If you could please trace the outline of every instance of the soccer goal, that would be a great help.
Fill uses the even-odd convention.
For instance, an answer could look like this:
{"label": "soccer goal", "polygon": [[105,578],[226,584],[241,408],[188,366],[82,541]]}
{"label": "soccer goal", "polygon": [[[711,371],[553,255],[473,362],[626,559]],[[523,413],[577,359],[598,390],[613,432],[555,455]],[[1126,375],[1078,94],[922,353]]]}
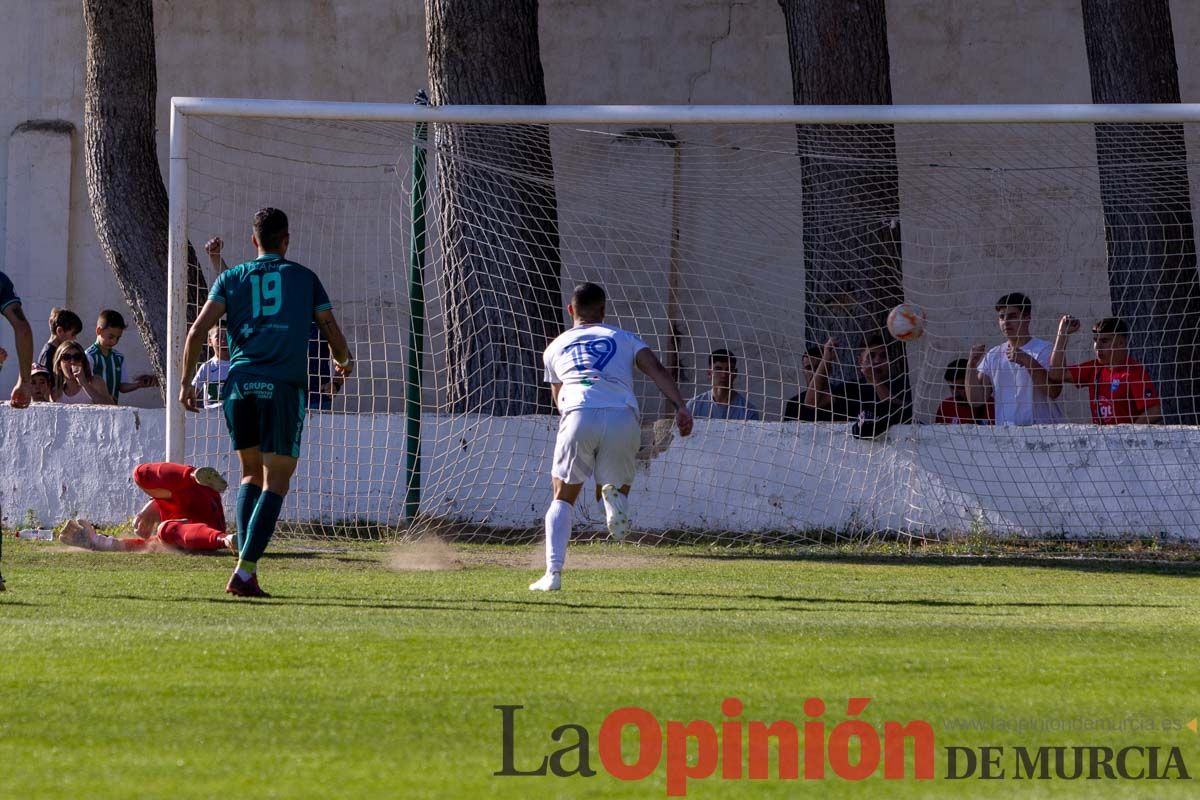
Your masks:
{"label": "soccer goal", "polygon": [[[688,398],[699,394],[712,415],[681,439],[652,383],[638,384],[644,431],[630,511],[641,540],[772,545],[987,538],[1151,541],[1200,539],[1194,476],[1200,449],[1200,299],[1194,226],[1200,106],[588,107],[463,107],[175,98],[171,120],[170,372],[178,369],[185,328],[214,273],[202,244],[221,236],[228,265],[251,259],[249,220],[260,206],[279,206],[291,217],[290,257],[314,269],[325,282],[358,363],[353,378],[335,387],[321,342],[314,340],[302,459],[284,511],[290,532],[331,537],[398,536],[428,527],[500,542],[540,536],[557,420],[543,377],[541,350],[568,322],[564,305],[573,285],[587,279],[606,287],[608,321],[635,332],[655,349]],[[236,469],[219,407],[190,416],[169,403],[167,452],[170,459]],[[924,335],[904,343],[890,336],[885,319],[902,302],[925,311]],[[886,395],[906,409],[866,436],[859,415]],[[576,529],[602,531],[604,515],[588,488],[576,508]],[[1080,331],[1064,338],[1062,372],[1051,372],[1049,358],[1063,314],[1079,318]]]}

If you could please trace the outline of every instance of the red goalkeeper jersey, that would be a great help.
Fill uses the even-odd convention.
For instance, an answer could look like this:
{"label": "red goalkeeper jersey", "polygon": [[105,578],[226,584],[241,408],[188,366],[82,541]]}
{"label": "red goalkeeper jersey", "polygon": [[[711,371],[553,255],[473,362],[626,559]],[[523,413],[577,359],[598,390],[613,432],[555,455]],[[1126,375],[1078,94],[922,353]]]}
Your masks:
{"label": "red goalkeeper jersey", "polygon": [[1142,365],[1129,358],[1124,364],[1105,366],[1094,360],[1067,368],[1070,379],[1077,386],[1087,386],[1094,423],[1102,425],[1130,424],[1148,408],[1157,405],[1159,401],[1153,382]]}
{"label": "red goalkeeper jersey", "polygon": [[171,492],[169,498],[154,498],[162,520],[187,519],[191,522],[201,523],[223,532],[226,528],[225,519],[221,495],[211,488],[198,484],[193,477],[195,471],[194,467],[168,462],[141,464],[134,471],[134,482],[145,491],[164,490]]}

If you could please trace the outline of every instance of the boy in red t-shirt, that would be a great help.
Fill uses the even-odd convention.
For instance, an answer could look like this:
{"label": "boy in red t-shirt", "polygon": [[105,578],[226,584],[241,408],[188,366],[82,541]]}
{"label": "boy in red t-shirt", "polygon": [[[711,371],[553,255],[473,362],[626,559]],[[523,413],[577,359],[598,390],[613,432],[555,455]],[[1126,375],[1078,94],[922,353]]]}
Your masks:
{"label": "boy in red t-shirt", "polygon": [[1133,424],[1154,424],[1162,422],[1161,403],[1151,379],[1144,367],[1128,353],[1128,326],[1118,318],[1105,318],[1093,325],[1093,346],[1096,359],[1069,367],[1064,366],[1068,338],[1079,329],[1078,319],[1065,314],[1060,321],[1051,357],[1050,376],[1052,380],[1071,383],[1088,389],[1093,422],[1100,425]]}
{"label": "boy in red t-shirt", "polygon": [[944,379],[952,391],[952,395],[941,402],[934,419],[935,424],[994,424],[993,405],[990,401],[975,407],[968,402],[965,385],[968,359],[959,358],[949,364],[944,374]]}

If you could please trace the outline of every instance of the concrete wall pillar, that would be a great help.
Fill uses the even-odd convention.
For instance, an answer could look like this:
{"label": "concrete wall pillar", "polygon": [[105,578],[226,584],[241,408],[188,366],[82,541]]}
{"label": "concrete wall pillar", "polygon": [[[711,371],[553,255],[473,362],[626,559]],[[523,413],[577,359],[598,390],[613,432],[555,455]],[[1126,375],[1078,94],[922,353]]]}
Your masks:
{"label": "concrete wall pillar", "polygon": [[[6,212],[5,271],[13,281],[34,332],[35,356],[46,336],[46,321],[52,307],[65,305],[67,296],[69,224],[72,171],[72,137],[76,126],[65,120],[31,120],[16,126],[8,141],[8,168]],[[11,331],[5,326],[0,326],[0,343],[13,355]]]}

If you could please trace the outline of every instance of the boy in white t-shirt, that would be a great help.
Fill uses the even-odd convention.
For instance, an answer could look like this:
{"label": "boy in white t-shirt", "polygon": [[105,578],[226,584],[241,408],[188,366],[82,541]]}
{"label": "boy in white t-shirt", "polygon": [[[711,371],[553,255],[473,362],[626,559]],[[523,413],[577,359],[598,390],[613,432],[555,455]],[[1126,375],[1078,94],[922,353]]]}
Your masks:
{"label": "boy in white t-shirt", "polygon": [[1032,337],[1030,331],[1032,301],[1019,291],[1001,296],[996,305],[999,326],[1007,341],[985,352],[985,345],[976,345],[971,350],[965,384],[968,401],[973,405],[981,405],[993,399],[996,425],[1025,425],[1062,423],[1065,419],[1056,401],[1062,390],[1062,384],[1052,379],[1048,370],[1052,346],[1050,342]]}
{"label": "boy in white t-shirt", "polygon": [[553,498],[545,517],[547,572],[528,588],[537,591],[557,591],[560,587],[574,503],[585,481],[593,475],[601,488],[610,536],[619,541],[628,531],[627,499],[634,475],[640,438],[639,408],[633,390],[633,366],[645,373],[676,408],[675,421],[682,436],[690,434],[694,422],[672,377],[652,351],[637,335],[603,324],[606,297],[602,286],[585,282],[575,288],[567,308],[575,326],[559,336],[546,348],[543,358],[555,405],[562,415],[551,469]]}
{"label": "boy in white t-shirt", "polygon": [[213,356],[200,365],[191,383],[196,390],[197,398],[202,400],[205,409],[222,407],[221,388],[227,379],[230,367],[229,352],[227,340],[220,326],[214,326],[209,332],[207,341]]}

